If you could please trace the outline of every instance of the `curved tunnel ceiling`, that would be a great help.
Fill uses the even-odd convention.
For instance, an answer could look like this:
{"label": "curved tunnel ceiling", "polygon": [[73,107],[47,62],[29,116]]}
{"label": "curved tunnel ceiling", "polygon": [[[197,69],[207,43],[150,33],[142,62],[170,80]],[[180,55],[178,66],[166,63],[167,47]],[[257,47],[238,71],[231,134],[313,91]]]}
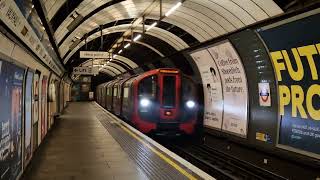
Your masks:
{"label": "curved tunnel ceiling", "polygon": [[[135,43],[131,43],[131,47],[123,50],[124,52],[115,59],[113,65],[120,66],[122,71],[117,70],[113,67],[103,69],[104,72],[112,76],[122,73],[124,68],[127,71],[144,64],[150,58],[164,57],[189,47],[193,45],[236,30],[243,27],[279,14],[283,13],[282,9],[277,5],[278,0],[182,0],[182,5],[169,16],[162,18],[159,22],[160,14],[160,0],[79,0],[75,1],[71,0],[56,0],[48,1],[40,0],[44,6],[45,13],[53,32],[60,55],[63,59],[65,64],[72,67],[82,65],[87,60],[79,60],[79,50],[96,50],[108,51],[112,49],[113,53],[117,53],[126,43],[130,41],[130,37],[124,37],[123,43],[115,48],[115,43],[126,33],[132,28],[135,35],[142,32],[142,23],[134,24],[144,15],[145,19],[144,24],[147,29],[151,24],[158,21],[157,26],[146,32],[140,40]],[[179,0],[162,0],[162,10],[163,14],[168,12]],[[102,47],[100,44],[101,28],[104,40]]]}
{"label": "curved tunnel ceiling", "polygon": [[[146,34],[155,37],[160,40],[165,42],[171,46],[171,47],[177,51],[181,50],[190,46],[184,42],[181,38],[172,33],[168,31],[166,31],[160,28],[155,27],[150,31],[146,32]],[[130,26],[130,24],[123,24],[125,25],[114,26],[103,30],[103,35],[106,35],[114,33],[123,32],[127,30]],[[65,55],[68,53],[64,60],[64,64],[65,62],[66,64],[73,54],[77,52],[79,48],[83,47],[85,45],[85,41],[83,39],[72,51],[68,52],[65,50]],[[87,43],[98,38],[100,38],[100,32],[96,32],[87,38]],[[136,32],[140,32],[142,31],[142,27],[140,26],[133,31]],[[153,45],[148,44],[151,46]]]}

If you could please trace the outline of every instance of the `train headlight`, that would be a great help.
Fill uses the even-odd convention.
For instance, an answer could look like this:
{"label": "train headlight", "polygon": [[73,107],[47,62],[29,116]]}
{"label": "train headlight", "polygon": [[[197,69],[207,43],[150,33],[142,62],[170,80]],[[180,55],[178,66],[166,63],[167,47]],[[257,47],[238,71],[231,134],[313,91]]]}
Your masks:
{"label": "train headlight", "polygon": [[148,99],[144,98],[140,100],[140,105],[143,107],[148,107],[151,103],[152,102]]}
{"label": "train headlight", "polygon": [[195,102],[191,100],[189,100],[186,102],[186,106],[191,109],[195,107]]}

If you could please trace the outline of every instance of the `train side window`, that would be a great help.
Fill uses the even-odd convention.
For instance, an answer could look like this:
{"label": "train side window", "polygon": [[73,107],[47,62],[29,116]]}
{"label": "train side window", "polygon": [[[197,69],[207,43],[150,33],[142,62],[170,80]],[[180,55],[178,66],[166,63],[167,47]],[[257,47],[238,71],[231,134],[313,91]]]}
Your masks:
{"label": "train side window", "polygon": [[113,89],[113,96],[116,97],[118,92],[118,90],[115,86]]}
{"label": "train side window", "polygon": [[156,99],[157,91],[157,76],[155,75],[148,77],[140,81],[138,91],[139,89],[139,96],[147,97],[152,99]]}
{"label": "train side window", "polygon": [[129,94],[129,88],[127,87],[125,87],[123,91],[125,91],[123,93],[123,97],[126,98],[128,98]]}
{"label": "train side window", "polygon": [[110,96],[111,95],[110,90],[110,88],[107,88],[107,95]]}
{"label": "train side window", "polygon": [[182,101],[186,101],[191,99],[189,98],[192,98],[194,95],[194,91],[195,91],[193,83],[191,80],[184,76],[182,78],[182,82],[183,86],[181,86],[182,88]]}

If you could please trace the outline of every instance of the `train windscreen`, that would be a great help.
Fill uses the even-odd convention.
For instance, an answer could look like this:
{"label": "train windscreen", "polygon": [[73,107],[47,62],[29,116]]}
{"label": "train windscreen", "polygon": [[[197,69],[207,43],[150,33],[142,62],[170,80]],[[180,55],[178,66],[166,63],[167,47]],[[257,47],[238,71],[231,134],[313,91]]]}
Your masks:
{"label": "train windscreen", "polygon": [[139,85],[139,96],[143,97],[144,98],[150,98],[151,100],[155,100],[156,98],[157,78],[154,74],[153,76],[148,77],[142,80]]}
{"label": "train windscreen", "polygon": [[175,100],[176,94],[175,96],[176,88],[176,77],[174,76],[164,76],[163,79],[163,104],[162,102],[163,107],[167,108],[171,108],[175,106]]}

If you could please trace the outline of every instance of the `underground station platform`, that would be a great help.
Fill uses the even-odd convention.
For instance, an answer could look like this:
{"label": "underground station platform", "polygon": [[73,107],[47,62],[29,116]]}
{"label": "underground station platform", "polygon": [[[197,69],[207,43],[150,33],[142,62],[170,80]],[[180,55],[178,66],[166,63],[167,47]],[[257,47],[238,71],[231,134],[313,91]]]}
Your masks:
{"label": "underground station platform", "polygon": [[22,179],[29,180],[51,180],[55,179],[64,180],[78,180],[119,179],[128,179],[132,180],[139,179],[215,179],[204,172],[162,146],[148,137],[136,130],[113,115],[94,102],[73,102],[67,107],[46,139],[24,174]]}

